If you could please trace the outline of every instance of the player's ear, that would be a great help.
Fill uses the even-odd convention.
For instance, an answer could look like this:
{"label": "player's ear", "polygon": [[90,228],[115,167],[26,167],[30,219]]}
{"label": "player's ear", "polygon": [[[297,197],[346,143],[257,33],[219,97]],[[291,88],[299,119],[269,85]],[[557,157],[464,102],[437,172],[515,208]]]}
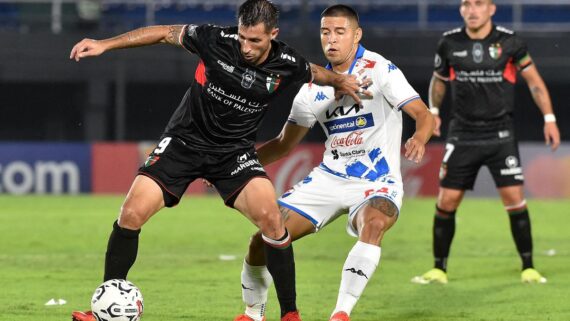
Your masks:
{"label": "player's ear", "polygon": [[276,38],[279,32],[279,28],[274,28],[271,32],[271,40],[277,39]]}
{"label": "player's ear", "polygon": [[494,16],[494,15],[496,11],[496,6],[493,1],[492,3],[491,1],[490,8],[490,15],[491,17]]}
{"label": "player's ear", "polygon": [[362,36],[362,30],[359,26],[355,31],[354,42],[354,44],[358,44],[361,40]]}

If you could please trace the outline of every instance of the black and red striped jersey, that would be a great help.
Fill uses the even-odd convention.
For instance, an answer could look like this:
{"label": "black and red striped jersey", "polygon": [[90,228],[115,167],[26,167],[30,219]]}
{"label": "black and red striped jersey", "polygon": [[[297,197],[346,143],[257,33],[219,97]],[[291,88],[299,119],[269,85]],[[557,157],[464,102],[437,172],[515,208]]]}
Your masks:
{"label": "black and red striped jersey", "polygon": [[200,58],[193,82],[167,125],[164,135],[179,137],[194,148],[211,151],[226,151],[253,145],[256,139],[256,132],[267,109],[274,105],[285,89],[292,89],[296,91],[305,83],[311,81],[311,70],[308,62],[293,49],[283,42],[273,40],[269,57],[262,64],[255,66],[247,63],[241,56],[237,27],[223,27],[211,25],[186,25],[180,38],[182,46]]}
{"label": "black and red striped jersey", "polygon": [[512,114],[514,110],[514,87],[516,80],[516,73],[532,64],[525,42],[512,31],[494,24],[492,30],[488,36],[483,39],[471,39],[467,34],[464,27],[445,32],[439,42],[435,59],[435,76],[449,82],[451,88],[452,116],[458,126],[484,131],[497,129],[505,126],[509,127],[512,122]]}

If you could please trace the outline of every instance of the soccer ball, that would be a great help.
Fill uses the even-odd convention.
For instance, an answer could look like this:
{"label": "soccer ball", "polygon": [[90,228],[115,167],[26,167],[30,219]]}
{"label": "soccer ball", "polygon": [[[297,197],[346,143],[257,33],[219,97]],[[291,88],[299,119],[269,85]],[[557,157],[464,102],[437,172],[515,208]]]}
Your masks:
{"label": "soccer ball", "polygon": [[132,283],[126,280],[118,279],[112,279],[101,284],[95,291],[92,297],[91,304],[91,308],[94,316],[97,321],[136,321],[140,320],[143,310],[143,298],[139,289]]}

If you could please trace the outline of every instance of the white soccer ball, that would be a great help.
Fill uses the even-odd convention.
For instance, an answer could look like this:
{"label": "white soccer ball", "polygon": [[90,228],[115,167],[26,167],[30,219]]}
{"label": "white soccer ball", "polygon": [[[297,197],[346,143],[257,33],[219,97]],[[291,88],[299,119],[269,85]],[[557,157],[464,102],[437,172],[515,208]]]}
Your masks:
{"label": "white soccer ball", "polygon": [[94,316],[97,321],[136,321],[140,320],[143,310],[143,298],[139,289],[132,283],[126,280],[118,279],[112,279],[103,283],[96,289],[91,301],[91,308]]}

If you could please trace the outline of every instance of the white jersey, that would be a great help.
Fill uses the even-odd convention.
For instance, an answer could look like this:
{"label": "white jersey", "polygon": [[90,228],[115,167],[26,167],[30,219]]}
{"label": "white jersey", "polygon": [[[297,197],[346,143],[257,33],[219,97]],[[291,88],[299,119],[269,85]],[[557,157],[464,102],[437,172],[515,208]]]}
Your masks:
{"label": "white jersey", "polygon": [[313,84],[305,84],[296,96],[288,121],[303,127],[311,127],[318,121],[327,136],[326,147],[320,167],[332,174],[350,179],[356,178],[374,181],[388,177],[401,183],[400,163],[402,124],[401,108],[409,102],[420,98],[418,94],[407,81],[404,75],[393,63],[376,53],[366,50],[360,45],[355,59],[348,72],[357,75],[360,79],[367,78],[372,79],[373,84],[367,89],[373,93],[373,99],[361,96],[362,105],[356,104],[352,97],[347,96],[336,102],[334,98],[334,89]]}

